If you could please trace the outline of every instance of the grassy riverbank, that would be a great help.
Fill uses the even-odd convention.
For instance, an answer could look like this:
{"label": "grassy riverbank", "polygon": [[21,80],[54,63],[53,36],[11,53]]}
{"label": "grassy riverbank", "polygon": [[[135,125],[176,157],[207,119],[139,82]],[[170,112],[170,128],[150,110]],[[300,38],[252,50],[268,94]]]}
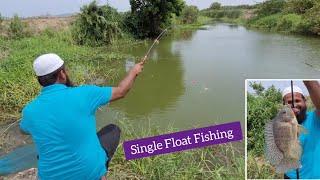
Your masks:
{"label": "grassy riverbank", "polygon": [[[239,152],[238,148],[233,146],[236,145],[238,146],[242,144],[233,143],[235,144],[227,144],[191,150],[169,154],[161,155],[148,158],[127,161],[125,159],[122,144],[118,149],[110,165],[110,171],[108,175],[109,179],[244,179],[245,177],[243,152]],[[151,136],[158,134],[163,134],[178,131],[171,128],[165,131],[160,131],[155,128],[150,127],[149,129],[141,130],[136,130],[126,122],[122,121],[120,124],[122,131],[122,141],[127,140]]]}
{"label": "grassy riverbank", "polygon": [[[98,78],[105,80],[105,83],[111,84],[115,83],[112,80],[117,76],[121,62],[129,56],[121,53],[114,49],[111,51],[107,51],[108,47],[92,48],[94,47],[75,45],[71,38],[70,31],[57,32],[49,31],[45,31],[37,36],[23,38],[18,40],[0,38],[1,55],[0,70],[0,113],[1,111],[0,121],[10,121],[19,117],[19,113],[24,105],[36,96],[41,88],[33,72],[32,65],[34,59],[41,54],[53,52],[59,54],[65,61],[72,80],[77,84],[89,83]],[[126,46],[138,42],[129,37],[117,41],[113,46]]]}
{"label": "grassy riverbank", "polygon": [[250,5],[234,6],[228,6],[214,7],[203,10],[201,14],[205,16],[211,17],[218,21],[243,25],[247,27],[269,31],[276,32],[299,34],[315,36],[320,36],[320,2],[315,0],[299,1],[290,0],[286,1],[282,0],[268,0],[261,3],[249,6]]}

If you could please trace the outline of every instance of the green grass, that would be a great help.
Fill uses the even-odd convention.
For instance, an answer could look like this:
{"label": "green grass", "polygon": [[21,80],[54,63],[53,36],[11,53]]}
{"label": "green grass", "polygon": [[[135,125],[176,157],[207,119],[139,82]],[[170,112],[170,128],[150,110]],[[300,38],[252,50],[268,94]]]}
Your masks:
{"label": "green grass", "polygon": [[[231,144],[225,144],[223,145],[213,146],[209,147],[185,151],[151,157],[127,161],[125,159],[122,145],[119,146],[110,164],[108,179],[178,179],[176,180],[185,179],[245,179],[245,170],[244,155],[240,152]],[[122,137],[122,141],[168,133],[175,131],[171,128],[165,131],[159,131],[156,127],[146,130],[139,130],[135,129],[127,123],[121,121]]]}
{"label": "green grass", "polygon": [[[32,64],[35,58],[40,55],[46,53],[55,53],[62,57],[65,61],[72,81],[73,81],[77,84],[87,83],[95,79],[100,78],[106,79],[109,84],[117,77],[119,69],[119,64],[129,56],[121,53],[114,49],[111,51],[105,50],[109,47],[94,48],[86,46],[79,46],[74,44],[71,38],[70,32],[65,31],[63,32],[45,33],[45,32],[38,36],[23,38],[19,40],[16,40],[0,38],[0,48],[5,50],[0,53],[0,83],[0,115],[0,121],[10,121],[10,119],[17,119],[23,106],[37,95],[41,88],[37,81],[33,71]],[[121,44],[125,44],[136,43],[128,37],[118,41],[114,46],[121,46]]]}

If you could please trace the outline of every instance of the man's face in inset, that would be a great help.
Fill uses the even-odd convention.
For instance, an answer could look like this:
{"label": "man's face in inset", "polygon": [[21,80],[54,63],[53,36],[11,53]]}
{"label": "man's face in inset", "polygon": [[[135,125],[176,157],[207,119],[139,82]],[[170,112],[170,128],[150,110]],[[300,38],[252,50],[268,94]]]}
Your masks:
{"label": "man's face in inset", "polygon": [[307,108],[306,101],[305,97],[302,94],[298,93],[293,93],[294,97],[294,103],[292,100],[292,94],[290,93],[288,94],[286,94],[283,98],[283,104],[288,104],[292,107],[292,104],[294,104],[294,109],[293,107],[292,109],[296,116],[299,123],[301,123],[305,120],[306,116],[306,112]]}

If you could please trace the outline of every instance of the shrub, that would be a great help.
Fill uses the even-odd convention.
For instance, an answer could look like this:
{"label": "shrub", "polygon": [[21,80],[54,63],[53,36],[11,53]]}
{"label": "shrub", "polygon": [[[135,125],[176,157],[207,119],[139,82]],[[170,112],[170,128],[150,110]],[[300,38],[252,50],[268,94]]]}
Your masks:
{"label": "shrub", "polygon": [[287,13],[304,14],[307,10],[312,8],[315,4],[315,0],[288,0],[287,4],[286,2],[285,10]]}
{"label": "shrub", "polygon": [[279,13],[283,10],[286,3],[285,0],[268,0],[258,5],[257,15],[261,17]]}
{"label": "shrub", "polygon": [[318,35],[320,35],[320,2],[317,2],[311,9],[307,10],[305,14],[304,15],[304,19],[305,23],[304,24],[304,28],[307,29],[307,32]]}
{"label": "shrub", "polygon": [[13,19],[11,21],[9,27],[9,36],[14,39],[19,39],[24,37],[28,35],[27,31],[26,30],[27,25],[21,21],[21,19],[17,16],[19,15],[15,15]]}
{"label": "shrub", "polygon": [[300,25],[302,22],[302,17],[300,15],[296,14],[288,14],[283,16],[282,16],[277,23],[276,30],[280,31],[293,32],[298,32],[301,26]]}
{"label": "shrub", "polygon": [[273,30],[277,25],[278,21],[281,16],[280,14],[275,14],[273,15],[272,15],[256,19],[252,20],[249,24],[254,27],[259,28],[270,30]]}
{"label": "shrub", "polygon": [[189,24],[197,22],[198,17],[199,13],[199,11],[197,7],[195,6],[186,6],[182,11],[181,15],[181,19],[182,23],[187,24]]}
{"label": "shrub", "polygon": [[102,6],[98,6],[96,2],[94,1],[88,5],[86,5],[81,8],[81,12],[73,25],[72,32],[72,36],[76,43],[81,45],[100,46],[104,44],[111,44],[117,37],[121,35],[120,22],[120,16],[115,9],[107,5]]}
{"label": "shrub", "polygon": [[210,9],[219,10],[221,8],[221,4],[217,2],[213,2],[210,6]]}
{"label": "shrub", "polygon": [[256,94],[252,94],[248,93],[247,100],[247,119],[248,141],[248,151],[250,151],[256,155],[262,155],[264,151],[263,146],[264,148],[264,131],[265,123],[271,119],[275,116],[278,110],[279,106],[282,102],[282,98],[280,90],[276,90],[274,86],[272,86],[265,90],[260,88],[259,89],[259,84],[254,83],[249,85],[256,90]]}

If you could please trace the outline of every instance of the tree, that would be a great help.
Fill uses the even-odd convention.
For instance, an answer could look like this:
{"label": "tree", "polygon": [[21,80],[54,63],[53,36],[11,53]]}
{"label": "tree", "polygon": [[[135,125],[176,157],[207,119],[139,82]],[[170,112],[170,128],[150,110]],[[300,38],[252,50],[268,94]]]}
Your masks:
{"label": "tree", "polygon": [[312,32],[310,33],[320,35],[320,2],[318,2],[310,9],[308,9],[304,15],[305,23],[307,25],[305,25],[309,32]]}
{"label": "tree", "polygon": [[110,5],[98,6],[97,3],[94,1],[88,5],[86,5],[81,8],[81,12],[75,22],[73,26],[72,32],[73,38],[77,43],[81,45],[86,44],[92,46],[99,46],[104,44],[108,44],[112,43],[114,39],[121,35],[120,22],[120,16],[115,9],[109,6]]}
{"label": "tree", "polygon": [[286,1],[284,0],[268,0],[264,2],[260,4],[259,4],[257,12],[258,16],[266,16],[282,12],[282,9],[283,11],[285,4],[286,6]]}
{"label": "tree", "polygon": [[221,8],[221,4],[217,2],[214,2],[211,4],[209,9],[219,10]]}
{"label": "tree", "polygon": [[181,17],[182,23],[187,24],[189,24],[197,22],[199,11],[197,7],[195,6],[187,6],[182,10]]}
{"label": "tree", "polygon": [[133,34],[140,38],[151,37],[155,37],[165,28],[171,25],[171,18],[174,13],[179,16],[184,6],[184,1],[180,0],[168,0],[164,1],[160,0],[130,0],[131,8],[131,12],[130,16],[127,16],[126,22],[133,20],[129,28]]}
{"label": "tree", "polygon": [[312,8],[315,4],[315,0],[288,0],[288,2],[286,4],[286,11],[289,13],[304,14],[307,10]]}

